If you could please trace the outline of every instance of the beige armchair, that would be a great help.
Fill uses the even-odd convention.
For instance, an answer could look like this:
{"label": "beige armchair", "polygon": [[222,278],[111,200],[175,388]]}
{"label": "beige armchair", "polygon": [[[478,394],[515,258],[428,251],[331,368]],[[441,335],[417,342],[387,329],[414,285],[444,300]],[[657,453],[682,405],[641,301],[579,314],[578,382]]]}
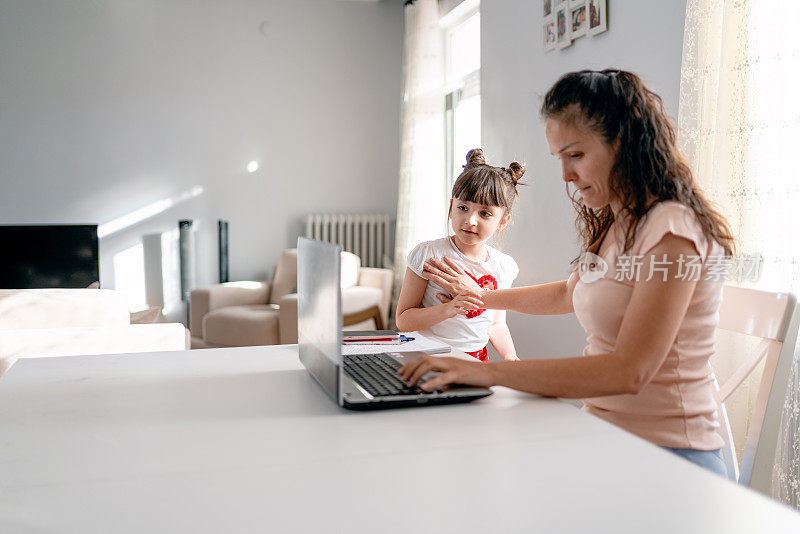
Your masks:
{"label": "beige armchair", "polygon": [[[297,252],[295,248],[284,251],[271,282],[233,282],[195,289],[190,292],[190,326],[192,348],[286,344],[297,343]],[[360,267],[360,258],[350,253],[342,252],[342,302],[345,325],[352,329],[381,329],[387,324],[392,285],[392,271],[388,269]]]}

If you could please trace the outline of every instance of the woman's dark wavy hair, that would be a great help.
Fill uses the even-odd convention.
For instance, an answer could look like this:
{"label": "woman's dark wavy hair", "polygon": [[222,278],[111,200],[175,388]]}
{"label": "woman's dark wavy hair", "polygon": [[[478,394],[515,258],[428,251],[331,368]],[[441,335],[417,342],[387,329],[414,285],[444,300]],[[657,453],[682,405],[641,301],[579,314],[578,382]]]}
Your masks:
{"label": "woman's dark wavy hair", "polygon": [[[546,94],[541,109],[542,118],[552,118],[585,128],[600,136],[606,143],[617,147],[617,156],[609,181],[610,190],[621,201],[624,216],[631,221],[625,236],[624,251],[630,250],[642,219],[655,204],[668,200],[677,201],[689,207],[696,215],[706,237],[714,239],[724,248],[726,255],[732,255],[735,249],[735,240],[725,219],[705,197],[695,182],[691,169],[677,147],[676,129],[667,115],[660,97],[648,89],[638,76],[629,72],[613,69],[600,71],[585,70],[564,75]],[[571,199],[577,212],[576,227],[583,241],[583,249],[594,251],[614,219],[610,206],[594,209],[587,208],[573,193]]]}

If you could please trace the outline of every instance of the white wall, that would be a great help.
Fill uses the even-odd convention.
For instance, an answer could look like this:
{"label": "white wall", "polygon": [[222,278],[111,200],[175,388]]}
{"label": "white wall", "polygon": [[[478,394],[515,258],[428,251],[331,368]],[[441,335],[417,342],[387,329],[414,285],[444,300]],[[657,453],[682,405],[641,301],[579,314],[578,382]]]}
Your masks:
{"label": "white wall", "polygon": [[[268,277],[282,250],[296,242],[302,214],[321,211],[395,213],[398,173],[403,12],[400,0],[373,2],[318,0],[236,0],[214,1],[166,0],[2,0],[0,12],[0,223],[105,223],[160,200],[177,198],[199,185],[203,193],[100,242],[101,284],[113,288],[112,256],[138,242],[142,234],[172,230],[182,217],[198,220],[198,283],[214,283],[217,275],[216,219],[229,219],[231,279],[255,279]],[[244,170],[249,160],[259,160],[262,169],[251,175]]]}
{"label": "white wall", "polygon": [[[677,118],[685,0],[608,0],[608,31],[597,36],[579,38],[567,49],[542,53],[542,2],[525,0],[481,0],[481,55],[482,141],[489,160],[503,166],[514,158],[527,164],[526,180],[530,185],[521,190],[513,225],[506,236],[504,250],[516,258],[521,270],[517,286],[565,279],[569,272],[569,263],[578,253],[573,211],[566,196],[557,159],[549,154],[538,109],[548,88],[564,73],[585,68],[617,67],[638,73],[664,100],[670,115]],[[578,356],[585,344],[585,335],[574,316],[536,317],[509,314],[509,323],[521,357]]]}

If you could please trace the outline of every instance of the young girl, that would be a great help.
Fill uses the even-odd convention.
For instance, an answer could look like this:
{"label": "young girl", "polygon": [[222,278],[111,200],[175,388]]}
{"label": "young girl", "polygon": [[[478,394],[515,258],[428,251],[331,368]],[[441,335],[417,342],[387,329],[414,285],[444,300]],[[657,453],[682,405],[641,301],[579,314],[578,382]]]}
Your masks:
{"label": "young girl", "polygon": [[504,360],[517,360],[516,352],[505,318],[505,311],[476,309],[481,302],[469,296],[459,296],[449,299],[445,290],[428,280],[423,268],[426,261],[432,258],[447,259],[464,271],[484,289],[508,289],[518,274],[517,264],[511,257],[485,244],[498,231],[502,231],[509,223],[513,203],[517,195],[517,186],[525,171],[521,163],[513,162],[507,168],[487,166],[481,149],[473,149],[467,155],[467,164],[454,184],[448,218],[455,235],[419,244],[408,255],[407,268],[396,311],[396,326],[402,331],[418,331],[427,337],[441,341],[484,362],[488,360],[487,341],[491,343]]}

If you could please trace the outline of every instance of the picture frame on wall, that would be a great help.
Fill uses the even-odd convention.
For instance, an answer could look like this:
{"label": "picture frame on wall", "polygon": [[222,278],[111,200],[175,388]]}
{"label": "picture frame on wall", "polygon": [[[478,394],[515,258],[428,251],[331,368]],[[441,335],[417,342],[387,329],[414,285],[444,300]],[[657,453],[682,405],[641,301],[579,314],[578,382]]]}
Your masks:
{"label": "picture frame on wall", "polygon": [[584,0],[577,2],[571,2],[570,7],[570,14],[571,36],[572,40],[587,34],[588,24],[588,15],[587,2]]}
{"label": "picture frame on wall", "polygon": [[555,21],[553,17],[549,17],[549,19],[545,20],[543,24],[543,49],[545,53],[555,49],[557,44],[556,25]]}
{"label": "picture frame on wall", "polygon": [[607,0],[587,0],[588,34],[593,36],[600,33],[607,31]]}
{"label": "picture frame on wall", "polygon": [[553,11],[553,4],[554,0],[542,0],[543,2],[543,16],[546,18],[551,16]]}
{"label": "picture frame on wall", "polygon": [[566,48],[572,44],[571,30],[570,9],[569,2],[565,0],[565,1],[555,7],[555,16],[554,18],[556,30],[556,46],[560,49]]}

